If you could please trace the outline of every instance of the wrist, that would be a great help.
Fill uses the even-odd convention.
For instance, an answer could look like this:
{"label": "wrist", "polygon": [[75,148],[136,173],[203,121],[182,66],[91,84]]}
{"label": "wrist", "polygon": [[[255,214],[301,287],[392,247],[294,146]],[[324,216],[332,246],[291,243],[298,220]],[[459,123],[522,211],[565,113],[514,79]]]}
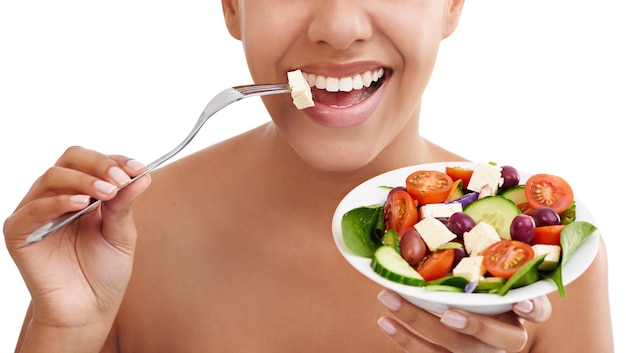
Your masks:
{"label": "wrist", "polygon": [[84,353],[89,352],[100,352],[108,336],[111,329],[112,323],[103,323],[72,327],[66,327],[46,325],[31,321],[28,326],[23,340],[21,346],[20,353],[44,352]]}

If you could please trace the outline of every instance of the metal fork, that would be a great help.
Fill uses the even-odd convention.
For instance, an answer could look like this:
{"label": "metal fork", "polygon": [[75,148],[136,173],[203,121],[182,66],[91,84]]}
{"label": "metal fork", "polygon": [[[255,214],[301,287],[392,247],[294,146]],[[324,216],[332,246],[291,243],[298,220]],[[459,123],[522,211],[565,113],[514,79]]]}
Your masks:
{"label": "metal fork", "polygon": [[[187,146],[196,135],[204,124],[210,117],[223,108],[242,99],[255,96],[261,96],[288,93],[290,92],[289,84],[266,84],[264,85],[251,85],[237,86],[226,89],[215,96],[207,105],[201,114],[193,128],[182,142],[172,150],[154,161],[148,165],[145,171],[133,178],[126,184],[118,188],[119,191],[141,177],[149,173],[174,156]],[[32,244],[37,242],[86,213],[95,208],[101,203],[101,200],[92,199],[91,203],[84,208],[78,211],[67,213],[51,221],[30,234],[26,239],[26,244]]]}

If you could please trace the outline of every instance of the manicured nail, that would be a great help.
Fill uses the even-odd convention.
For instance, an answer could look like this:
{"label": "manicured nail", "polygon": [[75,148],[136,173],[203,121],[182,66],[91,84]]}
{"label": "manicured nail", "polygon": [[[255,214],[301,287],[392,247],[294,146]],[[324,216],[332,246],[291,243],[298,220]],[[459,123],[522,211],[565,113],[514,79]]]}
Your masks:
{"label": "manicured nail", "polygon": [[118,167],[111,167],[109,170],[109,176],[119,185],[124,185],[129,182],[130,178],[123,170]]}
{"label": "manicured nail", "polygon": [[527,314],[531,312],[534,308],[534,306],[532,302],[528,300],[525,300],[515,304],[515,309],[520,312],[523,313]]}
{"label": "manicured nail", "polygon": [[145,165],[137,161],[138,160],[130,159],[132,160],[128,160],[126,164],[128,167],[134,171],[138,171],[144,169],[145,167]]}
{"label": "manicured nail", "polygon": [[86,195],[73,195],[69,197],[70,201],[71,202],[79,205],[83,205],[88,204],[90,200],[90,196]]}
{"label": "manicured nail", "polygon": [[381,329],[382,330],[386,333],[390,335],[394,335],[397,331],[396,329],[390,321],[389,319],[382,317],[378,319],[377,323]]}
{"label": "manicured nail", "polygon": [[113,193],[117,188],[116,186],[107,182],[100,180],[96,180],[94,183],[94,188],[99,191],[103,193],[108,194]]}
{"label": "manicured nail", "polygon": [[401,303],[395,296],[388,292],[383,290],[379,293],[378,297],[377,297],[380,302],[389,309],[393,311],[396,311],[400,309],[401,305]]}
{"label": "manicured nail", "polygon": [[467,318],[459,313],[452,311],[446,311],[441,318],[441,322],[447,326],[456,329],[464,329],[467,325]]}

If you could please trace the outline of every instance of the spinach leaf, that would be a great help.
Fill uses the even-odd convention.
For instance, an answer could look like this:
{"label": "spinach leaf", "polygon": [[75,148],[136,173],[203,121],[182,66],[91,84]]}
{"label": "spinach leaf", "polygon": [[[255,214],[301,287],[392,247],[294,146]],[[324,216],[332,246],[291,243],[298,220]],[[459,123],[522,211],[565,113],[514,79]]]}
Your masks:
{"label": "spinach leaf", "polygon": [[562,281],[562,269],[564,264],[568,261],[578,248],[582,244],[594,233],[597,228],[589,222],[583,221],[575,221],[566,225],[561,232],[560,239],[562,250],[562,256],[558,267],[553,271],[542,276],[548,278],[554,281],[558,289],[561,298],[566,298],[566,291]]}
{"label": "spinach leaf", "polygon": [[347,247],[358,256],[371,258],[375,250],[381,245],[379,237],[383,228],[382,205],[373,205],[355,208],[345,213],[341,222],[343,239]]}
{"label": "spinach leaf", "polygon": [[562,255],[561,266],[567,262],[578,248],[582,244],[598,229],[593,224],[583,221],[577,221],[572,223],[571,223],[564,227],[561,233],[560,238],[562,249]]}
{"label": "spinach leaf", "polygon": [[525,264],[514,273],[498,291],[499,295],[503,296],[508,293],[509,290],[512,289],[528,285],[534,283],[540,279],[540,274],[538,270],[538,266],[542,263],[546,255],[542,255],[532,259]]}

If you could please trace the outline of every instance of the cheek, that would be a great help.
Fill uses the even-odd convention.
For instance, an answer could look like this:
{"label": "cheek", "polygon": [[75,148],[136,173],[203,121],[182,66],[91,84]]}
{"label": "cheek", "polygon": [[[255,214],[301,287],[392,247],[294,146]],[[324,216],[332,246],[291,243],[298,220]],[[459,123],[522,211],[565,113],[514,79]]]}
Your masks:
{"label": "cheek", "polygon": [[250,18],[242,30],[242,42],[248,66],[251,74],[255,82],[261,83],[286,82],[286,76],[283,77],[284,72],[278,71],[278,64],[289,48],[290,39],[284,29],[285,26],[284,21],[279,21],[272,19],[269,15],[265,17],[261,16],[250,16]]}

